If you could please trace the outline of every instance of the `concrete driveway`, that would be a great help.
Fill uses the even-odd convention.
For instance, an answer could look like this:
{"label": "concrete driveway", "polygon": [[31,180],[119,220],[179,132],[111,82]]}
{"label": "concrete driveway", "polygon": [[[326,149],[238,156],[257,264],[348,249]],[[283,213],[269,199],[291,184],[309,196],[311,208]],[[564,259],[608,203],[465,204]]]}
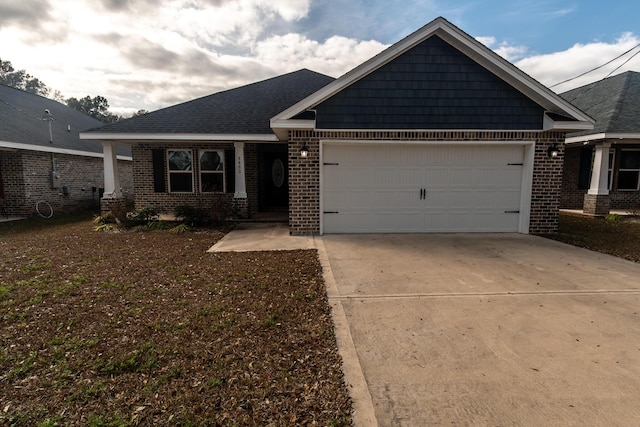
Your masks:
{"label": "concrete driveway", "polygon": [[511,234],[432,234],[428,235],[329,235],[316,239],[334,314],[339,346],[345,362],[345,375],[354,395],[356,425],[406,426],[461,425],[593,426],[640,425],[640,265],[537,237]]}

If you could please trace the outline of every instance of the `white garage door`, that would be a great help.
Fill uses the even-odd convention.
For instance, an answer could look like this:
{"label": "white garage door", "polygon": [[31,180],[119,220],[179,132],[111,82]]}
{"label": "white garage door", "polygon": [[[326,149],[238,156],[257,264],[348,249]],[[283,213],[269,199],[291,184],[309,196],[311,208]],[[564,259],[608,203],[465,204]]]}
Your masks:
{"label": "white garage door", "polygon": [[323,144],[322,175],[322,217],[324,233],[480,232],[517,232],[519,227],[524,155],[524,147],[520,145],[409,145],[408,144]]}

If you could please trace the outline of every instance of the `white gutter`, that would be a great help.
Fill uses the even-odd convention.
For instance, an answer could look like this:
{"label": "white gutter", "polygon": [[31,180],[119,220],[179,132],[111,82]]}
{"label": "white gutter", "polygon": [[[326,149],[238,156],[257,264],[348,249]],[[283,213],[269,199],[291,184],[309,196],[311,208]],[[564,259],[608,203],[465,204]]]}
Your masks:
{"label": "white gutter", "polygon": [[[72,155],[89,157],[100,158],[104,158],[102,153],[91,152],[79,150],[63,149],[64,148],[28,144],[0,141],[0,150],[12,151],[19,150],[23,150],[43,152],[51,153]],[[118,160],[132,161],[132,157],[130,156],[117,155]]]}
{"label": "white gutter", "polygon": [[566,144],[574,144],[602,140],[637,140],[628,142],[637,142],[640,138],[640,133],[598,133],[596,134],[591,134],[566,138],[565,141]]}
{"label": "white gutter", "polygon": [[164,133],[119,133],[97,132],[81,132],[79,135],[81,140],[100,140],[123,141],[233,141],[278,142],[277,136],[273,134],[204,134]]}

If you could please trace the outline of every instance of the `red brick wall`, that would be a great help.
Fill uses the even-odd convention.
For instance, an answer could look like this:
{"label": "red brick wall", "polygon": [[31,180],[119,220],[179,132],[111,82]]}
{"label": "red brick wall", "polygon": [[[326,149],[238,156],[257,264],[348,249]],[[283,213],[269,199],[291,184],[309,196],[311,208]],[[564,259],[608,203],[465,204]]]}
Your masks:
{"label": "red brick wall", "polygon": [[[245,217],[256,212],[258,208],[257,161],[257,147],[255,143],[245,143],[244,147],[245,161],[245,175],[247,195],[247,199],[234,199],[234,188],[229,188],[227,193],[200,193],[198,177],[199,171],[199,165],[194,161],[195,170],[194,193],[172,193],[166,192],[158,193],[154,192],[152,149],[188,149],[197,154],[197,150],[206,149],[234,150],[234,142],[201,143],[165,142],[159,143],[142,143],[132,147],[134,160],[133,165],[135,204],[136,209],[150,207],[165,213],[172,213],[177,206],[185,205],[205,209],[210,209],[222,218],[233,216]],[[167,172],[165,169],[165,185],[168,189]]]}
{"label": "red brick wall", "polygon": [[[53,207],[55,214],[68,213],[99,207],[98,190],[92,193],[92,187],[104,187],[103,166],[103,159],[99,157],[91,157],[53,153],[55,168],[60,177],[60,188],[52,188],[52,154],[42,152],[21,150],[12,152],[0,152],[0,162],[7,210],[10,215],[23,216],[36,215],[35,206],[37,201],[42,200],[46,201]],[[119,160],[120,180],[125,196],[132,198],[132,162]],[[62,186],[67,186],[68,194],[64,194]]]}
{"label": "red brick wall", "polygon": [[[535,147],[532,192],[530,232],[538,234],[557,232],[559,200],[560,196],[564,134],[560,132],[527,132],[511,131],[507,132],[457,131],[401,131],[393,132],[371,131],[342,131],[338,132],[292,131],[289,137],[289,157],[290,199],[289,217],[291,233],[295,235],[311,235],[319,233],[320,217],[319,139],[378,140],[390,141],[399,140],[432,141],[536,141]],[[560,148],[560,156],[554,160],[547,157],[547,148],[555,142]],[[307,159],[301,159],[299,152],[304,142],[310,150]]]}

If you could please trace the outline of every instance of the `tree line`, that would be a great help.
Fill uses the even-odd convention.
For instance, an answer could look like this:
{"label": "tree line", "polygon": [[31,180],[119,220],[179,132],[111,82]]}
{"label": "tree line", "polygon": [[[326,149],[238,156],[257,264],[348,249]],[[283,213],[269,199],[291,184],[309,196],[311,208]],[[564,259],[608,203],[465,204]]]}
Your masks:
{"label": "tree line", "polygon": [[[0,84],[23,90],[27,92],[46,97],[50,97],[55,100],[66,104],[67,106],[90,116],[105,123],[110,123],[126,118],[126,117],[109,112],[109,104],[106,98],[98,95],[93,97],[87,96],[79,99],[74,97],[66,98],[57,90],[53,91],[42,81],[23,70],[16,70],[10,61],[5,61],[0,58]],[[132,115],[132,117],[148,113],[142,109]]]}

